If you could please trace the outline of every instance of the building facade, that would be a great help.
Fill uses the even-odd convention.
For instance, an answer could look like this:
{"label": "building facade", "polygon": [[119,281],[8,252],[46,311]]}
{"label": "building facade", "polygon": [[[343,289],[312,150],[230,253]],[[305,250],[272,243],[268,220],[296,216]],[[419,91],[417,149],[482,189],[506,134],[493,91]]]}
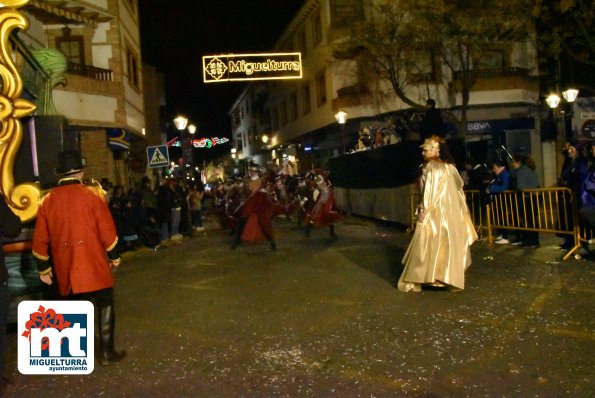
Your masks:
{"label": "building facade", "polygon": [[138,0],[102,0],[53,2],[32,0],[21,10],[29,21],[29,28],[16,34],[13,40],[21,45],[21,57],[29,62],[23,62],[22,74],[26,90],[38,108],[30,121],[22,120],[28,130],[25,135],[35,142],[36,152],[32,174],[43,185],[52,185],[51,166],[58,152],[67,149],[80,149],[87,162],[86,177],[98,179],[106,178],[114,183],[129,187],[134,181],[133,175],[145,175],[146,160],[143,164],[147,137],[139,29]]}
{"label": "building facade", "polygon": [[[356,148],[358,133],[367,128],[379,128],[394,125],[395,121],[404,121],[405,127],[401,133],[403,139],[420,139],[415,129],[415,117],[419,118],[420,110],[398,98],[393,91],[389,81],[363,74],[359,57],[339,51],[340,45],[351,34],[349,24],[353,17],[368,18],[375,12],[375,0],[308,0],[293,18],[271,52],[298,51],[302,54],[303,79],[299,80],[286,80],[252,83],[238,98],[230,110],[234,143],[239,158],[248,163],[264,164],[271,161],[280,166],[293,162],[296,170],[302,172],[314,167],[326,167],[329,158],[342,155]],[[487,161],[502,156],[501,151],[529,153],[536,161],[542,186],[553,186],[557,173],[556,140],[543,140],[541,132],[544,104],[540,99],[539,70],[535,45],[528,39],[497,44],[491,51],[484,51],[474,70],[475,80],[470,92],[464,125],[449,129],[461,139],[467,155],[472,154],[479,160]],[[421,77],[416,83],[407,85],[406,94],[418,104],[424,104],[427,98],[435,99],[438,107],[460,118],[463,98],[458,86],[462,77],[435,58],[430,61],[422,59],[418,62]],[[345,124],[339,124],[335,116],[340,110],[348,114]],[[265,143],[261,140],[264,135],[269,140]]]}

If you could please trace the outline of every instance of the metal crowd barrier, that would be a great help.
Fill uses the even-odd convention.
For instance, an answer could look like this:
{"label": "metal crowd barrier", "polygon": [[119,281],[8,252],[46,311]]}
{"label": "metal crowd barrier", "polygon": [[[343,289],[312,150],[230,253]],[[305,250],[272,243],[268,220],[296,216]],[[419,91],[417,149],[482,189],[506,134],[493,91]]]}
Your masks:
{"label": "metal crowd barrier", "polygon": [[493,244],[492,230],[500,229],[554,233],[561,235],[572,235],[576,244],[564,257],[565,261],[580,248],[578,220],[575,199],[571,190],[567,188],[541,188],[521,191],[507,191],[490,196],[490,202],[487,206],[488,243]]}
{"label": "metal crowd barrier", "polygon": [[[482,204],[482,196],[480,190],[465,190],[466,203],[478,235],[481,237],[485,228],[486,218],[486,208]],[[421,202],[421,192],[413,192],[410,196],[410,224],[407,232],[412,232],[415,230],[416,220],[415,212],[418,204]]]}
{"label": "metal crowd barrier", "polygon": [[595,243],[595,230],[589,226],[585,224],[583,218],[577,215],[578,223],[578,236],[575,241],[576,245],[573,249],[573,253],[579,249],[584,244],[590,244]]}
{"label": "metal crowd barrier", "polygon": [[[494,240],[493,235],[493,229],[502,229],[522,231],[531,231],[573,236],[576,245],[564,256],[564,260],[568,259],[580,249],[582,243],[588,242],[595,237],[595,232],[590,228],[583,225],[579,220],[576,202],[571,190],[567,188],[545,188],[520,191],[507,191],[494,195],[488,195],[476,190],[465,191],[469,211],[480,238],[486,230],[488,243],[492,244]],[[415,227],[415,212],[417,205],[421,200],[420,192],[413,192],[410,197],[411,222],[409,231],[413,231]]]}

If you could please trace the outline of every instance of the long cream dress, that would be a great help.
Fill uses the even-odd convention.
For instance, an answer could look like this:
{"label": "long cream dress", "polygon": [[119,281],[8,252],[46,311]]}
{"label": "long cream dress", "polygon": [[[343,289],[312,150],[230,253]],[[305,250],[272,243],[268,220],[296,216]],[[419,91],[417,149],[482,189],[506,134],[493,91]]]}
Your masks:
{"label": "long cream dress", "polygon": [[422,203],[424,214],[423,221],[418,223],[412,240],[401,262],[406,266],[398,282],[399,291],[421,291],[421,284],[429,284],[440,282],[464,290],[464,274],[466,269],[471,263],[470,247],[478,238],[468,211],[463,190],[463,182],[457,169],[451,164],[431,159],[424,167],[421,179],[423,196]]}

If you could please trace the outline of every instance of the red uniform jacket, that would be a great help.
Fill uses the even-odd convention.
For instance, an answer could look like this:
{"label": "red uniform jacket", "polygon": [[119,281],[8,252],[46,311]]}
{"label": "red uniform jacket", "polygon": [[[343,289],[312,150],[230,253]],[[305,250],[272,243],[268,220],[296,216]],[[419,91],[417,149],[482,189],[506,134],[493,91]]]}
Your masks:
{"label": "red uniform jacket", "polygon": [[114,279],[106,252],[112,250],[117,243],[117,235],[115,225],[107,205],[104,200],[95,193],[92,188],[79,183],[74,183],[53,188],[43,199],[38,214],[33,239],[33,255],[44,261],[51,259],[55,279],[61,295],[91,292],[113,287]]}

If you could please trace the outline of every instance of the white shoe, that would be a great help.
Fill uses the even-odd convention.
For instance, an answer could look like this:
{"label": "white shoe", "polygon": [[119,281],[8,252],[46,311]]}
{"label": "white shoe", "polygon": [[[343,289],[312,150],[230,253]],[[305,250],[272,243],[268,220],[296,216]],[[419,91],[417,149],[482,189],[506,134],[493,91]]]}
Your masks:
{"label": "white shoe", "polygon": [[495,244],[501,245],[505,244],[509,244],[509,240],[504,238],[502,238],[497,240],[496,239]]}

